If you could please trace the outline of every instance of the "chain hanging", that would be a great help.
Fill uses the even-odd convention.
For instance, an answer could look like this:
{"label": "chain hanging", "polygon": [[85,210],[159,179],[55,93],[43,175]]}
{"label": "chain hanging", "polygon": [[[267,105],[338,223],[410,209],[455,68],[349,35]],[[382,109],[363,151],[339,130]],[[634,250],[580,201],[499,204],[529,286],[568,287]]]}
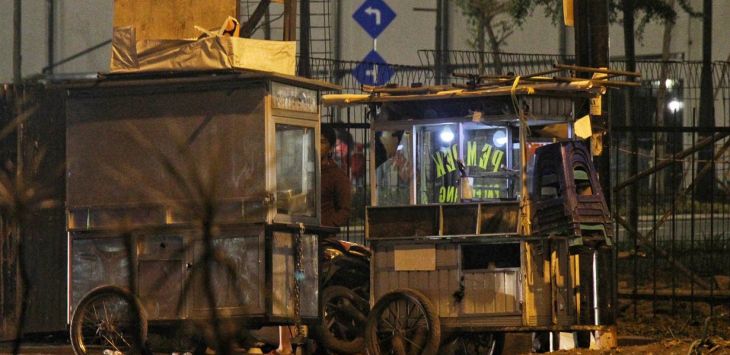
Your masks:
{"label": "chain hanging", "polygon": [[295,266],[294,275],[294,311],[296,334],[296,343],[303,344],[306,337],[305,330],[301,320],[301,284],[304,280],[304,272],[302,268],[303,249],[302,236],[305,231],[305,227],[303,223],[299,223],[299,231],[295,234],[294,245],[295,254],[294,255]]}

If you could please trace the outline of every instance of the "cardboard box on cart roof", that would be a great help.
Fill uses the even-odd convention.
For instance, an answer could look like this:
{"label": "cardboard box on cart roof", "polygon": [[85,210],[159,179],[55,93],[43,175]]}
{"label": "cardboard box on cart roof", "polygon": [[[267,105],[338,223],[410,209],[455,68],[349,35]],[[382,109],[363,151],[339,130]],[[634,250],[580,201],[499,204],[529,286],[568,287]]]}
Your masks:
{"label": "cardboard box on cart roof", "polygon": [[228,17],[237,18],[237,0],[208,1],[182,0],[166,1],[144,0],[114,0],[114,31],[112,45],[111,72],[116,73],[148,71],[200,70],[223,69],[246,69],[294,75],[296,62],[296,41],[269,41],[227,36],[206,36],[199,38],[204,33],[195,28],[212,29],[219,28]]}

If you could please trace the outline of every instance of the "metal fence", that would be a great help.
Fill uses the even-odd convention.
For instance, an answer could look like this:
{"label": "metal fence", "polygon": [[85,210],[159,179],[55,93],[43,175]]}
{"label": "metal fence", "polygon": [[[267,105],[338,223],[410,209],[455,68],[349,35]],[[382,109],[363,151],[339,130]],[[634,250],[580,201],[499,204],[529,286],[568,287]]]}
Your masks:
{"label": "metal fence", "polygon": [[[365,207],[370,203],[367,167],[369,164],[369,124],[367,107],[359,106],[342,108],[338,107],[328,107],[322,116],[322,122],[335,128],[340,142],[335,148],[335,158],[350,175],[353,186],[353,198],[351,218],[347,227],[342,228],[341,238],[365,245],[364,234]],[[339,61],[323,59],[310,59],[310,70],[313,78],[333,82],[343,87],[342,93],[361,93],[361,85],[356,78],[356,74],[362,68],[382,65],[377,63],[346,61]],[[426,67],[399,65],[388,65],[388,72],[391,76],[389,82],[405,86],[417,83],[428,85],[432,84],[433,73],[431,69]]]}
{"label": "metal fence", "polygon": [[[644,311],[677,313],[684,310],[691,320],[714,314],[716,305],[730,300],[727,282],[723,280],[730,275],[730,190],[727,182],[730,177],[730,155],[727,151],[730,142],[726,136],[730,133],[730,89],[728,73],[730,62],[713,63],[714,127],[700,126],[701,62],[651,62],[639,61],[636,68],[642,73],[642,87],[634,91],[633,119],[630,123],[621,121],[626,107],[625,94],[614,94],[609,97],[611,116],[615,124],[612,134],[612,181],[615,185],[613,209],[617,222],[619,252],[618,259],[619,293],[627,302],[629,313],[635,317]],[[646,175],[630,184],[622,184],[636,174],[653,169],[657,171]],[[616,61],[612,66],[621,69],[625,67],[625,62]],[[709,143],[704,150],[694,149],[705,142]],[[707,141],[713,135],[720,140]]]}
{"label": "metal fence", "polygon": [[[709,135],[730,133],[730,62],[712,63],[715,113],[715,127],[698,128],[699,115],[701,63],[644,61],[636,62],[636,69],[642,73],[641,87],[634,90],[633,122],[624,122],[625,92],[616,90],[608,91],[606,107],[613,126],[610,136],[611,181],[614,186],[625,181],[638,172],[665,166],[654,173],[648,174],[612,194],[611,210],[617,221],[617,269],[622,313],[635,316],[637,312],[686,309],[693,318],[706,314],[707,305],[727,301],[730,296],[726,279],[730,276],[730,155],[727,151],[730,139],[726,137],[706,145],[710,148],[709,158],[693,151],[693,147]],[[423,50],[418,52],[423,66],[391,66],[393,75],[389,82],[403,86],[418,82],[428,85],[438,83],[461,83],[463,78],[452,77],[450,73],[489,74],[526,74],[552,69],[554,63],[573,63],[572,56],[456,51],[442,52]],[[342,129],[342,136],[351,136],[353,144],[345,161],[352,175],[353,153],[362,154],[364,167],[354,169],[359,174],[353,178],[356,195],[355,205],[363,206],[368,203],[367,178],[368,121],[366,107],[329,108],[323,120]],[[360,63],[313,59],[313,73],[316,78],[338,83],[349,93],[359,93],[360,85],[352,74]],[[358,207],[345,237],[361,243],[364,211]],[[715,176],[709,195],[699,193],[693,182],[703,175]],[[623,70],[627,63],[622,60],[611,60],[610,68]]]}

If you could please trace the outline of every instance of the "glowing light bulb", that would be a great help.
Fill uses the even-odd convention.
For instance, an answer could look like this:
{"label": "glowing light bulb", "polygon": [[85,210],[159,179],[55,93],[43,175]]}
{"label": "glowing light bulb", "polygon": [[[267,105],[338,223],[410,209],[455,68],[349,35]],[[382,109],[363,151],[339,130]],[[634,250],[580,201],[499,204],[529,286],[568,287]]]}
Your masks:
{"label": "glowing light bulb", "polygon": [[496,131],[493,137],[493,142],[495,146],[500,147],[504,146],[507,142],[507,137],[504,131],[500,130]]}
{"label": "glowing light bulb", "polygon": [[668,107],[671,112],[675,113],[683,107],[683,103],[681,101],[674,99],[668,103]]}
{"label": "glowing light bulb", "polygon": [[448,126],[441,131],[439,138],[440,136],[441,141],[445,142],[446,143],[450,143],[454,138],[454,134]]}

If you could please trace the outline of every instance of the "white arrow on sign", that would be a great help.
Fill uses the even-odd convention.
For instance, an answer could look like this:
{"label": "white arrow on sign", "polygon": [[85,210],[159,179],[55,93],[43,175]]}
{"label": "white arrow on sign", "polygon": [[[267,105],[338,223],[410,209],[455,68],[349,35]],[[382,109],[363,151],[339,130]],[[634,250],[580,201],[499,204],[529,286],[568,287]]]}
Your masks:
{"label": "white arrow on sign", "polygon": [[365,11],[366,14],[369,15],[374,15],[375,17],[375,24],[379,26],[381,23],[381,11],[378,9],[370,7],[368,7]]}
{"label": "white arrow on sign", "polygon": [[372,77],[372,79],[373,83],[377,83],[378,71],[378,66],[376,63],[371,70],[366,70],[366,71],[365,75],[368,76]]}

